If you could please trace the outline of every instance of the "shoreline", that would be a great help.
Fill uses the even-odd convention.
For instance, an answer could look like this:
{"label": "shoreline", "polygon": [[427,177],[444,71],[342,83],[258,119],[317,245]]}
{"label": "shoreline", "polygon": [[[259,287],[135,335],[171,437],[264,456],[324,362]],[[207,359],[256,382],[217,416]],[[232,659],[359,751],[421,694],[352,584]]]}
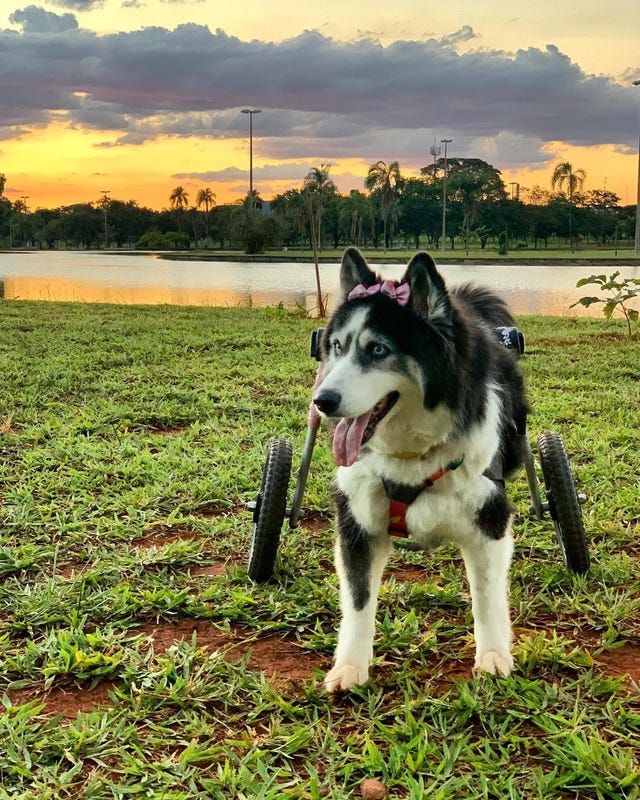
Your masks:
{"label": "shoreline", "polygon": [[[438,254],[431,253],[434,260],[441,265],[462,265],[493,266],[497,265],[530,266],[640,266],[640,259],[633,256],[628,259],[624,257],[582,258],[578,257],[560,258],[556,256],[528,258],[524,257],[518,258],[497,255],[485,258],[454,256],[438,258]],[[265,254],[257,255],[237,255],[157,253],[157,257],[163,260],[188,261],[219,261],[239,263],[298,263],[313,264],[313,257]],[[379,256],[367,255],[367,262],[373,264],[407,264],[407,258],[393,255]],[[340,264],[340,257],[322,256],[317,259],[320,264]]]}
{"label": "shoreline", "polygon": [[[294,263],[313,264],[313,257],[311,253],[307,255],[291,254],[287,252],[255,254],[233,253],[117,249],[99,250],[72,250],[58,249],[50,251],[33,248],[12,250],[0,249],[0,255],[22,255],[51,253],[99,253],[109,256],[151,256],[161,260],[178,261],[222,262],[251,264],[256,263],[268,263],[281,264]],[[483,257],[453,254],[449,252],[443,256],[441,251],[431,251],[431,255],[438,264],[456,266],[489,266],[504,265],[528,267],[533,266],[571,266],[640,267],[640,258],[631,253],[617,256],[611,255],[581,257],[577,255],[539,255],[501,256],[496,253],[488,253]],[[366,260],[372,264],[406,264],[412,251],[403,251],[402,255],[391,253],[381,254],[366,252]],[[341,253],[334,255],[322,255],[317,259],[320,264],[340,264]]]}

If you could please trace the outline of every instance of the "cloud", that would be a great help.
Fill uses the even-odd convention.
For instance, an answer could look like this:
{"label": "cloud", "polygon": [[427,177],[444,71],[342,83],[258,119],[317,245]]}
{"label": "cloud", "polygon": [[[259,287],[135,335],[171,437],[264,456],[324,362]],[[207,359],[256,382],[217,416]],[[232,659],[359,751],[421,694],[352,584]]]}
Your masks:
{"label": "cloud", "polygon": [[[512,54],[482,49],[457,51],[455,45],[478,37],[469,25],[439,40],[396,41],[386,46],[369,39],[341,43],[312,30],[278,43],[255,40],[247,42],[201,25],[185,24],[170,30],[160,27],[103,35],[79,28],[72,14],[60,16],[29,6],[11,16],[23,31],[0,30],[0,104],[3,108],[0,138],[46,124],[54,117],[75,125],[110,132],[101,147],[136,146],[160,136],[230,138],[247,136],[247,119],[238,112],[246,105],[264,110],[254,121],[254,147],[257,154],[278,161],[326,158],[406,159],[428,162],[428,148],[434,138],[453,137],[458,156],[479,143],[494,164],[543,163],[546,143],[560,141],[576,145],[611,144],[618,147],[634,147],[637,140],[637,98],[633,89],[606,77],[587,75],[555,46],[522,49]],[[67,6],[79,10],[91,7],[91,0],[64,0]]]}
{"label": "cloud", "polygon": [[[273,180],[291,180],[300,183],[315,164],[308,162],[285,162],[254,167],[253,172],[255,179],[264,181]],[[170,177],[177,179],[189,179],[207,182],[234,182],[248,179],[249,171],[235,167],[228,167],[220,170],[201,172],[177,173]]]}
{"label": "cloud", "polygon": [[478,37],[473,28],[469,25],[465,25],[453,33],[443,37],[438,42],[444,46],[453,47],[461,43],[469,41]]}
{"label": "cloud", "polygon": [[66,8],[77,11],[89,11],[103,6],[105,1],[106,0],[48,0],[52,5],[63,8]]}
{"label": "cloud", "polygon": [[17,10],[10,15],[9,19],[12,24],[21,26],[26,34],[36,33],[48,33],[52,34],[61,33],[78,28],[78,23],[76,17],[70,13],[59,15],[34,5],[31,5],[21,10]]}

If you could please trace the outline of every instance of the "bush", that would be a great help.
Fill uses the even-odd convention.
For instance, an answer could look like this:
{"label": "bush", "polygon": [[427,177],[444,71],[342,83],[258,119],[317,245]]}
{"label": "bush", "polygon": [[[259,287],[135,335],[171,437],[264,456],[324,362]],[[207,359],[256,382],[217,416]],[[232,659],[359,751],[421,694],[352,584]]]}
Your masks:
{"label": "bush", "polygon": [[188,235],[184,232],[170,231],[164,234],[157,230],[152,230],[145,233],[135,244],[135,249],[144,250],[153,250],[190,249],[190,240]]}

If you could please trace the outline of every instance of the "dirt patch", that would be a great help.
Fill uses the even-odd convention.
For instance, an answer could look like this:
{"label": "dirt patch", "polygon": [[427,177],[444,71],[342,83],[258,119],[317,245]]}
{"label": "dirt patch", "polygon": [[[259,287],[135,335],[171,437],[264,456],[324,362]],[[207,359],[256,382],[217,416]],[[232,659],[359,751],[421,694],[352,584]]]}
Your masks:
{"label": "dirt patch", "polygon": [[18,706],[33,701],[43,704],[45,713],[55,715],[59,714],[68,719],[73,719],[81,712],[88,712],[110,708],[114,704],[109,696],[115,685],[112,681],[105,681],[90,689],[76,686],[56,687],[49,690],[39,689],[26,689],[8,693],[13,706]]}
{"label": "dirt patch", "polygon": [[232,561],[228,563],[218,563],[189,568],[190,573],[192,577],[225,577],[226,573],[227,567],[232,565]]}
{"label": "dirt patch", "polygon": [[147,432],[153,435],[166,436],[172,436],[182,434],[191,427],[189,425],[179,426],[163,426],[151,424],[146,427]]}
{"label": "dirt patch", "polygon": [[178,542],[189,541],[195,541],[201,538],[201,534],[191,529],[159,524],[151,526],[146,532],[144,536],[139,539],[132,541],[133,546],[141,548],[161,547]]}
{"label": "dirt patch", "polygon": [[209,519],[232,516],[243,513],[249,514],[244,504],[238,503],[231,505],[220,505],[207,503],[202,505],[195,509],[193,513],[199,517]]}
{"label": "dirt patch", "polygon": [[612,650],[605,651],[594,657],[595,664],[605,668],[607,675],[611,677],[624,677],[626,685],[630,688],[636,688],[640,687],[640,642],[628,642],[620,647]]}
{"label": "dirt patch", "polygon": [[390,568],[387,572],[387,578],[392,576],[398,582],[419,583],[424,582],[427,576],[427,569],[422,565],[417,565],[405,564]]}
{"label": "dirt patch", "polygon": [[155,651],[160,652],[167,650],[179,641],[191,641],[195,634],[196,646],[205,648],[210,653],[219,652],[226,661],[232,662],[248,655],[247,665],[249,669],[262,672],[268,680],[279,678],[294,681],[308,680],[312,678],[315,670],[329,667],[329,659],[304,649],[298,641],[275,633],[257,636],[253,630],[239,626],[233,626],[228,633],[217,628],[211,622],[200,620],[184,619],[176,622],[167,622],[149,623],[140,628],[140,632],[150,637]]}
{"label": "dirt patch", "polygon": [[301,517],[300,522],[300,526],[306,530],[315,534],[324,533],[328,527],[330,527],[332,519],[332,515],[326,512],[316,511],[305,511]]}
{"label": "dirt patch", "polygon": [[[218,653],[225,661],[232,662],[247,656],[247,665],[250,670],[262,673],[271,684],[285,691],[292,691],[302,682],[311,680],[317,668],[326,672],[330,666],[330,659],[320,654],[305,650],[298,641],[273,632],[260,636],[252,629],[235,626],[228,632],[222,631],[210,622],[203,620],[183,619],[176,622],[147,623],[140,627],[137,632],[149,637],[155,653],[164,653],[172,646],[181,641],[191,641],[195,635],[196,646],[203,648],[210,653]],[[44,690],[36,687],[9,692],[12,704],[18,706],[34,700],[44,705],[44,713],[53,715],[60,714],[66,719],[74,719],[78,713],[108,708],[114,705],[109,696],[115,685],[112,681],[105,681],[90,689],[71,685]]]}
{"label": "dirt patch", "polygon": [[90,567],[89,563],[75,562],[71,562],[63,565],[58,568],[58,574],[62,579],[74,580],[81,574],[87,571]]}

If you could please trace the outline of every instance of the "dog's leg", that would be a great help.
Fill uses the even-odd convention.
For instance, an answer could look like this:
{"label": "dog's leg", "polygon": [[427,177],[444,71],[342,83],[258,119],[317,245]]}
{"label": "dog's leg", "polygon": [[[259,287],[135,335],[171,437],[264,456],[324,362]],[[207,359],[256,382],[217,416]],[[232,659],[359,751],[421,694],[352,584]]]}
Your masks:
{"label": "dog's leg", "polygon": [[507,676],[511,673],[513,666],[513,659],[510,652],[511,628],[509,609],[509,570],[513,549],[513,541],[511,533],[511,525],[509,521],[503,535],[498,539],[489,538],[484,532],[468,546],[462,546],[462,551],[471,591],[476,647],[475,670]]}
{"label": "dog's leg", "polygon": [[339,578],[342,617],[339,630],[337,648],[335,653],[334,666],[325,678],[325,687],[330,691],[347,690],[366,681],[373,654],[373,645],[377,601],[383,570],[393,546],[386,532],[381,535],[371,535],[357,523],[344,503],[338,502],[338,519],[339,535],[336,542],[335,553],[336,568]]}

